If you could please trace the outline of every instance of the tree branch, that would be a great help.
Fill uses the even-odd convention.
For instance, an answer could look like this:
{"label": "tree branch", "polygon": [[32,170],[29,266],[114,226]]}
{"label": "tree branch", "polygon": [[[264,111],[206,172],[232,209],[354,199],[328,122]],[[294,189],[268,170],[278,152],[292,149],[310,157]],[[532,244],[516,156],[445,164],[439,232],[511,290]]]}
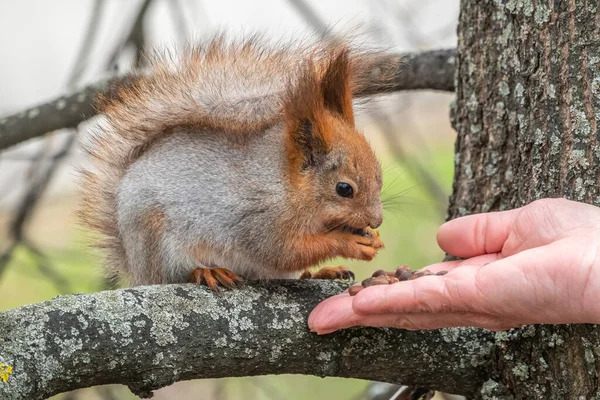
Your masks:
{"label": "tree branch", "polygon": [[48,132],[65,128],[74,128],[80,123],[96,115],[94,104],[99,94],[111,95],[113,89],[127,78],[121,76],[120,78],[104,79],[94,84],[87,86],[80,90],[62,96],[51,101],[25,110],[19,113],[0,118],[0,150],[30,139],[41,136]]}
{"label": "tree branch", "polygon": [[[58,129],[75,127],[83,121],[92,117],[97,113],[93,106],[99,94],[110,97],[114,96],[116,88],[127,81],[130,77],[125,76],[102,80],[79,91],[61,97],[49,102],[0,119],[0,150]],[[421,53],[382,57],[380,65],[385,66],[394,65],[397,72],[393,76],[394,83],[391,88],[388,81],[383,82],[382,78],[378,78],[381,74],[373,73],[371,85],[356,95],[360,97],[369,96],[379,93],[393,91],[429,89],[454,92],[455,50],[441,50]]]}
{"label": "tree branch", "polygon": [[372,83],[367,89],[356,94],[359,97],[374,95],[380,93],[394,91],[427,90],[433,90],[450,92],[454,92],[455,88],[454,78],[456,63],[456,49],[448,49],[406,54],[382,56],[381,61],[376,64],[384,66],[395,65],[395,70],[391,87],[388,81],[380,81],[374,78]]}
{"label": "tree branch", "polygon": [[473,329],[445,329],[434,331],[415,332],[393,329],[355,328],[322,337],[309,332],[306,323],[308,314],[320,300],[340,292],[344,287],[340,282],[293,280],[289,281],[251,282],[243,289],[214,294],[202,287],[191,285],[161,285],[58,297],[52,300],[0,313],[0,366],[13,367],[5,382],[0,378],[0,399],[41,399],[73,389],[111,383],[125,384],[139,396],[150,396],[153,390],[182,380],[286,373],[344,377],[384,381],[438,389],[453,393],[473,394],[487,378],[494,336],[491,332]]}

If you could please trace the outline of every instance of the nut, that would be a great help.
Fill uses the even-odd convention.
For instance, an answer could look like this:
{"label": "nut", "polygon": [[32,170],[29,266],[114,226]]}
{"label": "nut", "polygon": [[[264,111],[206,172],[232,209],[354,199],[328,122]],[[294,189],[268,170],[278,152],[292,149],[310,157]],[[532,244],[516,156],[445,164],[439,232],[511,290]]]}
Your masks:
{"label": "nut", "polygon": [[401,265],[397,267],[396,268],[394,272],[395,272],[395,274],[399,275],[403,272],[410,271],[412,270],[406,265]]}
{"label": "nut", "polygon": [[371,277],[362,281],[360,285],[351,286],[349,289],[349,295],[354,296],[364,288],[377,285],[382,285],[417,279],[424,276],[444,276],[449,271],[441,271],[434,273],[426,269],[414,272],[406,265],[401,265],[392,270],[394,271],[387,272],[383,270],[378,270],[373,273]]}
{"label": "nut", "polygon": [[399,277],[398,276],[399,281],[406,281],[411,279],[414,274],[414,272],[412,271],[405,271],[401,273]]}
{"label": "nut", "polygon": [[354,296],[364,288],[363,286],[359,285],[354,285],[349,287],[348,291],[350,295],[350,296]]}
{"label": "nut", "polygon": [[384,275],[385,275],[389,274],[385,271],[381,269],[376,271],[372,274],[372,277],[376,277]]}
{"label": "nut", "polygon": [[380,285],[389,284],[388,277],[385,275],[380,275],[380,276],[368,278],[362,281],[362,286],[367,287],[376,285]]}

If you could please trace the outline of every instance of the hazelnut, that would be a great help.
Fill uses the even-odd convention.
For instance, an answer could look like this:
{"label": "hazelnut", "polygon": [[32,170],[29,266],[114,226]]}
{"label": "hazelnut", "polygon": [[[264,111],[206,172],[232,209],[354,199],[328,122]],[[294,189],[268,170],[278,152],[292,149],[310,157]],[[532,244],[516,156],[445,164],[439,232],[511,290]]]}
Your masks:
{"label": "hazelnut", "polygon": [[359,285],[354,285],[349,287],[348,291],[350,295],[350,296],[354,296],[364,288],[363,286]]}

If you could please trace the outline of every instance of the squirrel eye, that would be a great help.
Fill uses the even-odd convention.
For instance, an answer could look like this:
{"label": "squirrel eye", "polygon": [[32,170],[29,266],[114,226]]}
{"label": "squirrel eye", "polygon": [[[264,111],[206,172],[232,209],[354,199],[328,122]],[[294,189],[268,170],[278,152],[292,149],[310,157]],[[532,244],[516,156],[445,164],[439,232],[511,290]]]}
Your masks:
{"label": "squirrel eye", "polygon": [[350,198],[353,196],[353,189],[351,185],[347,183],[343,182],[338,182],[336,186],[336,193],[341,196],[343,197]]}

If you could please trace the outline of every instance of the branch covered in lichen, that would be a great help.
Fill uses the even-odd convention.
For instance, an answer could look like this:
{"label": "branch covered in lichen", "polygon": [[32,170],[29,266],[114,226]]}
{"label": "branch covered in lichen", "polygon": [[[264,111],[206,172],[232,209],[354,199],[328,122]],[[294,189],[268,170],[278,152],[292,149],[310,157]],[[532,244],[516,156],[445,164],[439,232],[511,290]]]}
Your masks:
{"label": "branch covered in lichen", "polygon": [[47,133],[60,129],[77,127],[79,123],[93,117],[97,112],[93,106],[99,94],[109,92],[113,86],[111,82],[117,84],[122,78],[104,79],[92,85],[87,86],[80,90],[66,94],[48,102],[5,117],[0,117],[0,150],[30,139],[41,136]]}
{"label": "branch covered in lichen", "polygon": [[[94,105],[99,95],[103,95],[110,98],[116,94],[116,88],[129,80],[130,76],[102,80],[81,90],[60,97],[51,101],[5,117],[0,117],[0,150],[58,129],[75,127],[80,123],[94,116],[97,112]],[[374,71],[371,84],[366,86],[357,96],[368,96],[383,92],[409,90],[427,90],[454,91],[455,50],[442,50],[396,56],[382,56],[379,64],[393,68],[392,75],[393,83],[383,82],[381,75]]]}
{"label": "branch covered in lichen", "polygon": [[26,306],[0,313],[0,363],[12,369],[5,380],[0,381],[0,399],[43,399],[55,394],[79,388],[111,383],[125,384],[139,396],[149,396],[153,390],[182,380],[286,373],[360,378],[429,387],[455,393],[471,394],[486,381],[493,336],[488,332],[472,329],[448,329],[424,332],[414,332],[392,329],[357,328],[323,336],[309,332],[306,322],[309,312],[321,300],[343,290],[341,283],[297,280],[251,283],[244,289],[213,294],[205,288],[192,285],[165,285],[63,296],[42,303]]}

